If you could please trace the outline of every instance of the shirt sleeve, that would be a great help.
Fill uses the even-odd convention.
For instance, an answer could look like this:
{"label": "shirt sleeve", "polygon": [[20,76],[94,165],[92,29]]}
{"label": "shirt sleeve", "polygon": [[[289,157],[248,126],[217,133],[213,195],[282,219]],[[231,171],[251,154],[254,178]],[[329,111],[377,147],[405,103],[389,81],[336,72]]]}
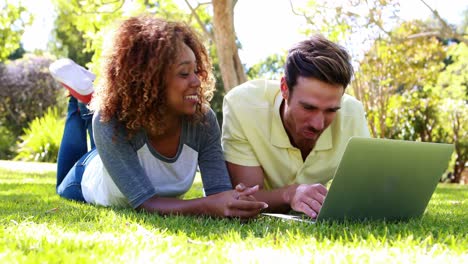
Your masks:
{"label": "shirt sleeve", "polygon": [[210,109],[205,116],[205,121],[199,125],[201,139],[200,140],[200,145],[198,161],[205,193],[207,195],[212,195],[224,191],[231,190],[232,186],[223,155],[220,139],[221,134],[219,126],[214,112]]}
{"label": "shirt sleeve", "polygon": [[118,188],[127,199],[133,208],[137,207],[145,201],[156,194],[156,192],[149,179],[140,164],[136,151],[127,136],[126,129],[114,119],[104,123],[100,121],[100,115],[98,113],[94,115],[93,124],[93,130],[96,147],[105,168]]}
{"label": "shirt sleeve", "polygon": [[[252,146],[244,133],[243,126],[237,116],[236,111],[232,102],[231,102],[226,95],[223,102],[223,118],[222,141],[222,146],[224,153],[224,158],[229,162],[244,166],[260,166],[260,165]],[[253,115],[256,113],[250,113]]]}

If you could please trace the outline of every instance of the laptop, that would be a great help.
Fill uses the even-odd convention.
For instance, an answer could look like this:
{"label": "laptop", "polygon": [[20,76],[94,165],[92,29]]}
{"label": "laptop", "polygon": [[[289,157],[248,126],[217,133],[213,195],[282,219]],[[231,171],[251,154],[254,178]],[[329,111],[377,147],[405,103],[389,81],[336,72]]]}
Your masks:
{"label": "laptop", "polygon": [[[326,197],[316,221],[331,220],[378,220],[382,219],[391,220],[404,220],[422,216],[431,197],[441,177],[447,168],[453,149],[453,144],[432,143],[356,137],[352,137],[349,141],[335,173]],[[314,222],[303,215],[264,214],[266,215],[301,221]]]}

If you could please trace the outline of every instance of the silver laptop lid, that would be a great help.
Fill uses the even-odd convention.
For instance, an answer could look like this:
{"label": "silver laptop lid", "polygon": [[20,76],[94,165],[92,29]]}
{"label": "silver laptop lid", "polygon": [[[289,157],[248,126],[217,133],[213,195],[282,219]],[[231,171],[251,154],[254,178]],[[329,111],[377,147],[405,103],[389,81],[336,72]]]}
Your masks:
{"label": "silver laptop lid", "polygon": [[401,220],[422,215],[436,187],[439,180],[446,169],[453,150],[453,145],[449,144],[430,143],[383,139],[378,139],[353,137],[349,140],[317,220],[370,219],[376,219]]}

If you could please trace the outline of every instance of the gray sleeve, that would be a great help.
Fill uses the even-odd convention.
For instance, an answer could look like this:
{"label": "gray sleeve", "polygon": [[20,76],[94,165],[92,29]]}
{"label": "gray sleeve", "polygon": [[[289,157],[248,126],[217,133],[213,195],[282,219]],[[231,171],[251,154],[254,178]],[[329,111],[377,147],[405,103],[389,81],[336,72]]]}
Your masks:
{"label": "gray sleeve", "polygon": [[114,119],[106,123],[100,122],[100,114],[96,113],[93,119],[93,130],[96,147],[105,168],[118,188],[127,199],[133,208],[137,207],[145,201],[156,194],[156,192],[150,181],[139,162],[137,154],[130,140],[127,139],[127,133],[125,128]]}
{"label": "gray sleeve", "polygon": [[199,125],[201,136],[199,148],[199,156],[198,161],[203,183],[205,194],[210,195],[224,191],[231,190],[232,187],[223,154],[220,139],[221,135],[219,126],[214,112],[210,109],[205,116],[205,121],[200,124]]}

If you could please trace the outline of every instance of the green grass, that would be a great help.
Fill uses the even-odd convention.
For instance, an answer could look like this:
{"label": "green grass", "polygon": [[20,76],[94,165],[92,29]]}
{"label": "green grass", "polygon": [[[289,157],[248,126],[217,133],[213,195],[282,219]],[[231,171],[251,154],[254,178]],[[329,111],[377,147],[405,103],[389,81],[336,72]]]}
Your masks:
{"label": "green grass", "polygon": [[[265,263],[312,263],[316,262],[361,263],[468,263],[468,186],[452,185],[440,185],[433,196],[423,218],[404,222],[360,222],[307,224],[262,216],[249,222],[244,223],[234,219],[215,219],[204,217],[161,216],[135,212],[131,210],[99,207],[66,200],[56,196],[54,172],[22,172],[0,169],[0,263],[166,263]],[[187,196],[193,197],[200,195],[202,186],[198,180]]]}

